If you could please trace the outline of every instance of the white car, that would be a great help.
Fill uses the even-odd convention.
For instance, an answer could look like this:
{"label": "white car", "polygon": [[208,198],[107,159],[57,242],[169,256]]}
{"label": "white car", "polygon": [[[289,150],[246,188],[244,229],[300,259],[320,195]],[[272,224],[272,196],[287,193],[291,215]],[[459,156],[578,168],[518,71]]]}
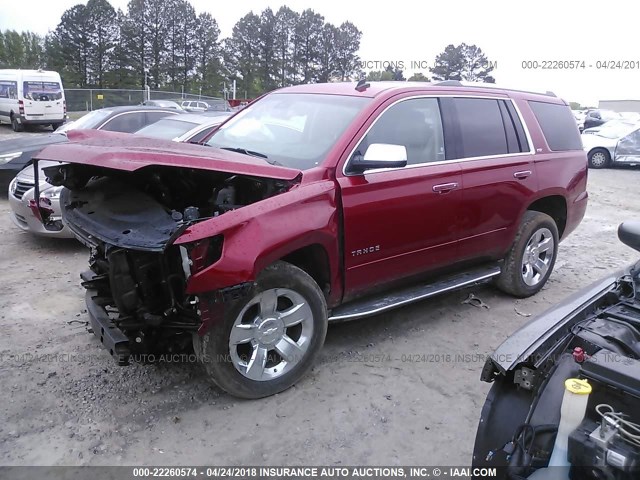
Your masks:
{"label": "white car", "polygon": [[616,122],[611,125],[604,125],[598,132],[591,134],[581,134],[583,147],[587,155],[589,167],[594,168],[603,168],[611,166],[615,164],[640,165],[640,124],[630,124],[622,122]]}
{"label": "white car", "polygon": [[[61,238],[75,238],[71,232],[62,222],[59,199],[62,187],[55,187],[46,182],[43,169],[57,162],[39,161],[39,185],[41,202],[44,202],[46,207],[53,210],[50,220],[57,223],[59,230],[50,230],[45,228],[40,220],[36,217],[31,209],[30,205],[34,199],[35,191],[34,170],[31,165],[21,171],[10,183],[8,196],[11,209],[11,217],[14,223],[21,229],[42,236],[51,236]],[[134,134],[182,142],[199,143],[229,117],[231,113],[222,112],[215,116],[204,116],[192,114],[186,114],[172,115],[140,129]]]}

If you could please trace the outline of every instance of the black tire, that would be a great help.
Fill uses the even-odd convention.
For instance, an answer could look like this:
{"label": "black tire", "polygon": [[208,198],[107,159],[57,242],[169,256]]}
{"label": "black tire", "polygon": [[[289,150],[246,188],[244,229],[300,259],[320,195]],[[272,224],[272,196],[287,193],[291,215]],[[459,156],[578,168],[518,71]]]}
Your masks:
{"label": "black tire", "polygon": [[12,128],[14,132],[20,132],[24,131],[24,126],[23,124],[18,122],[16,118],[13,115],[11,118],[11,122]]}
{"label": "black tire", "polygon": [[55,131],[56,130],[64,124],[62,123],[54,123],[52,124],[51,125],[53,131]]}
{"label": "black tire", "polygon": [[[548,279],[553,269],[557,256],[559,242],[557,225],[549,215],[535,211],[526,211],[524,215],[512,246],[504,260],[502,272],[497,278],[496,283],[497,287],[504,292],[516,297],[521,298],[532,296],[542,288]],[[547,269],[543,276],[538,274],[538,279],[534,285],[527,284],[525,280],[525,267],[522,260],[527,253],[527,246],[537,232],[546,235],[550,234],[553,241],[553,246],[550,250]],[[544,260],[548,260],[545,255]]]}
{"label": "black tire", "polygon": [[590,168],[598,169],[602,168],[606,168],[610,166],[611,158],[609,151],[605,149],[601,148],[596,148],[589,152],[588,157],[588,164]]}
{"label": "black tire", "polygon": [[[313,364],[323,346],[326,334],[328,317],[325,299],[322,292],[316,283],[306,272],[291,264],[280,261],[270,266],[260,273],[251,292],[242,299],[224,304],[225,309],[222,320],[215,323],[204,336],[194,335],[194,351],[198,356],[209,376],[217,386],[234,396],[250,399],[262,398],[284,391],[299,381]],[[287,289],[301,295],[306,302],[312,314],[312,319],[307,320],[312,327],[312,333],[305,351],[286,373],[282,373],[276,378],[265,380],[252,380],[235,367],[230,345],[230,334],[235,322],[248,304],[264,291],[270,291],[274,289]]]}

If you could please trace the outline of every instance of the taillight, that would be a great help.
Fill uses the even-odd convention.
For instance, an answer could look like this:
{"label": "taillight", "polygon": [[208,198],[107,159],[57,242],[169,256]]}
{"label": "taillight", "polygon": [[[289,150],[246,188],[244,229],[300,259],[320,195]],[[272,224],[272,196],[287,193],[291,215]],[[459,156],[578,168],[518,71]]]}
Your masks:
{"label": "taillight", "polygon": [[23,100],[19,100],[18,103],[19,109],[19,113],[22,115],[24,115],[24,104]]}
{"label": "taillight", "polygon": [[214,263],[221,258],[222,253],[223,235],[219,235],[214,237],[201,240],[184,245],[187,251],[191,273],[194,274],[206,268]]}

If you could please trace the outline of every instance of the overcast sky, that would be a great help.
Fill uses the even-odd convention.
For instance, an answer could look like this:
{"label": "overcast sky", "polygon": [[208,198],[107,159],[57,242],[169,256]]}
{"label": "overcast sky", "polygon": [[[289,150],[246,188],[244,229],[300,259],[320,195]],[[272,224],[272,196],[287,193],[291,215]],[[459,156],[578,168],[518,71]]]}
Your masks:
{"label": "overcast sky", "polygon": [[[402,0],[379,3],[374,1],[248,0],[225,2],[210,0],[190,0],[197,12],[209,11],[219,23],[223,37],[230,35],[234,23],[251,10],[258,13],[268,6],[275,10],[284,4],[299,12],[309,7],[325,16],[326,20],[338,25],[349,19],[363,32],[360,53],[362,60],[405,62],[405,76],[412,73],[409,65],[413,61],[430,62],[449,44],[465,43],[478,45],[497,66],[494,75],[498,84],[509,87],[552,91],[569,101],[592,105],[603,99],[640,99],[640,53],[638,35],[638,20],[631,3],[619,0],[568,2],[557,0],[531,0],[527,2],[458,0],[450,2],[421,2]],[[86,1],[64,0],[2,0],[0,4],[0,29],[30,30],[43,34],[55,28],[63,12],[69,7]],[[576,60],[585,62],[585,68],[576,70],[530,70],[522,68],[522,61],[541,61],[549,60]],[[596,62],[610,60],[632,61],[636,68],[627,70],[596,69]],[[109,0],[115,8],[126,9],[127,0]]]}

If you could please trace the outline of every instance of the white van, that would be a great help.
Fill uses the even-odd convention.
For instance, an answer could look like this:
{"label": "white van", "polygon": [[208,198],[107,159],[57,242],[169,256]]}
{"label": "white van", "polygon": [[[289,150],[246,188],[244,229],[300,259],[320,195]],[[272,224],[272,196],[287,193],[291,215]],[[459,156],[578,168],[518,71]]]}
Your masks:
{"label": "white van", "polygon": [[51,125],[54,130],[64,123],[66,116],[66,106],[63,87],[60,76],[57,72],[38,70],[0,70],[0,122],[11,123],[14,131],[22,131],[25,125],[35,124],[42,125]]}

